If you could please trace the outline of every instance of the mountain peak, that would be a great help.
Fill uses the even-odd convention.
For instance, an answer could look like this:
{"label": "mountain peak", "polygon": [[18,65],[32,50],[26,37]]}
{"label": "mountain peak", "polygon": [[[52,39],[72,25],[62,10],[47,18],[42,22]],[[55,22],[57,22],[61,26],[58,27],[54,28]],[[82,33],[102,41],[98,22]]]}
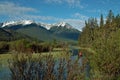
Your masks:
{"label": "mountain peak", "polygon": [[47,29],[48,30],[54,25],[52,24],[41,23],[43,22],[39,23],[39,25],[40,25]]}
{"label": "mountain peak", "polygon": [[21,24],[26,25],[33,23],[35,21],[29,20],[23,20],[22,22],[21,20]]}
{"label": "mountain peak", "polygon": [[20,21],[16,21],[4,22],[5,23],[1,24],[1,27],[7,27],[19,25],[23,25],[23,26],[32,24],[33,23],[34,23],[39,26],[41,26],[47,29],[48,30],[49,30],[53,27],[60,28],[71,29],[72,30],[76,28],[74,28],[69,24],[65,22],[61,22],[52,24],[49,24],[41,22],[39,23],[40,22],[35,22],[31,20],[22,20]]}
{"label": "mountain peak", "polygon": [[73,27],[69,24],[65,22],[62,22],[55,24],[59,27],[64,27],[68,29],[73,29]]}
{"label": "mountain peak", "polygon": [[40,25],[47,29],[47,30],[51,30],[49,29],[55,26],[57,27],[61,27],[69,29],[73,29],[73,27],[69,24],[65,22],[61,22],[53,24],[41,23],[43,22],[37,24]]}
{"label": "mountain peak", "polygon": [[61,26],[64,27],[66,24],[66,22],[61,22],[57,24],[59,25],[57,26]]}
{"label": "mountain peak", "polygon": [[24,25],[28,25],[34,22],[31,20],[22,20],[20,21],[11,21],[3,23],[2,27],[8,26],[11,25],[17,25],[21,24]]}

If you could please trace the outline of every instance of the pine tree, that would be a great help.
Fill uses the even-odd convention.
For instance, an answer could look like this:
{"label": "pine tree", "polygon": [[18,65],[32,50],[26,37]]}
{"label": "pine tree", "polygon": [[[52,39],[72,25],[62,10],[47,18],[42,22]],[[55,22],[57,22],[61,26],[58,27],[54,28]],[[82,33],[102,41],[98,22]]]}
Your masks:
{"label": "pine tree", "polygon": [[120,28],[120,14],[118,14],[115,18],[116,27]]}
{"label": "pine tree", "polygon": [[103,27],[104,25],[103,13],[102,15],[101,13],[100,22],[100,27]]}
{"label": "pine tree", "polygon": [[[104,23],[104,19],[102,14],[101,13],[100,22],[100,27],[96,27],[97,25],[97,19],[95,18],[89,18],[88,21],[85,21],[86,26],[85,26],[83,31],[82,32],[81,36],[81,41],[83,41],[82,45],[85,45],[85,46],[82,47],[88,48],[89,47],[92,50],[96,52],[94,53],[93,51],[93,55],[89,56],[90,63],[91,67],[92,70],[91,70],[93,74],[92,75],[97,77],[93,77],[95,78],[90,80],[97,80],[95,79],[102,80],[119,80],[120,78],[120,62],[119,64],[120,58],[120,15],[114,16],[113,12],[111,11],[113,10],[110,10],[106,19],[106,23]],[[86,45],[90,45],[88,47]]]}
{"label": "pine tree", "polygon": [[112,11],[113,10],[110,10],[107,17],[106,24],[110,24],[113,20],[114,19],[114,15]]}
{"label": "pine tree", "polygon": [[96,17],[94,20],[94,23],[95,27],[98,27],[98,22]]}

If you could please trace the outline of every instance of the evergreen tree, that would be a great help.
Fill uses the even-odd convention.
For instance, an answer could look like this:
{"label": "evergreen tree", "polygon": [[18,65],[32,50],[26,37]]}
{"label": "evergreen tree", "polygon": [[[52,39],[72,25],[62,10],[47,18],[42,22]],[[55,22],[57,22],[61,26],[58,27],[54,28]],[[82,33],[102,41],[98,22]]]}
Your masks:
{"label": "evergreen tree", "polygon": [[101,14],[100,21],[100,27],[103,27],[104,23],[103,14]]}
{"label": "evergreen tree", "polygon": [[110,10],[107,17],[106,24],[110,24],[114,18],[114,14],[113,14],[112,10]]}
{"label": "evergreen tree", "polygon": [[120,28],[120,15],[118,14],[115,19],[116,27]]}
{"label": "evergreen tree", "polygon": [[[93,80],[120,80],[120,62],[119,64],[120,58],[120,15],[114,16],[113,12],[111,11],[113,10],[110,10],[107,17],[105,25],[104,23],[103,16],[101,13],[100,26],[101,27],[97,27],[98,23],[97,25],[97,19],[95,18],[89,18],[87,23],[87,21],[85,21],[86,26],[85,24],[84,31],[83,29],[81,36],[83,37],[80,37],[80,43],[83,45],[85,45],[84,48],[88,48],[87,45],[89,45],[89,48],[95,52],[90,56],[89,57],[90,64],[91,66],[91,70],[92,68],[91,72],[94,77],[94,78],[90,79]],[[87,53],[88,55],[90,54],[88,53]],[[105,27],[102,27],[103,26]]]}
{"label": "evergreen tree", "polygon": [[98,27],[98,22],[96,17],[94,20],[94,23],[95,27]]}

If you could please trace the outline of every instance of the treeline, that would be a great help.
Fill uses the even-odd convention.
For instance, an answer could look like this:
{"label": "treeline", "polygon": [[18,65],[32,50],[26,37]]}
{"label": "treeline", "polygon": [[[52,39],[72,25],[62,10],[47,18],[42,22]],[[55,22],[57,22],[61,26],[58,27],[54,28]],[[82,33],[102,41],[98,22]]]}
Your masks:
{"label": "treeline", "polygon": [[120,62],[119,64],[120,58],[120,16],[119,14],[115,16],[111,9],[105,19],[102,14],[101,14],[99,23],[98,20],[95,18],[89,18],[88,21],[85,21],[85,27],[84,27],[79,39],[79,43],[81,47],[93,49],[95,53],[91,54],[89,57],[89,61],[91,65],[91,74],[92,80],[119,80],[120,78]]}
{"label": "treeline", "polygon": [[20,53],[37,53],[44,52],[48,52],[53,49],[54,45],[52,43],[51,45],[48,43],[39,42],[35,41],[30,41],[25,39],[22,39],[18,40],[9,42],[3,41],[0,42],[0,54],[1,54],[14,51]]}

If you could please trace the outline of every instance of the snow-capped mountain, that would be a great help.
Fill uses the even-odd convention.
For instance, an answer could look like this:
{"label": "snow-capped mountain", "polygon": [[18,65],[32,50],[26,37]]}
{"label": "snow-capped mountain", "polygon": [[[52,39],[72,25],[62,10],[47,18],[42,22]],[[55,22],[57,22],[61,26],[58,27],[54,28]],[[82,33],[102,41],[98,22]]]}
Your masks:
{"label": "snow-capped mountain", "polygon": [[58,26],[62,26],[63,27],[67,24],[65,22],[61,22],[56,25]]}
{"label": "snow-capped mountain", "polygon": [[28,25],[34,22],[35,21],[27,20],[22,20],[20,21],[12,21],[3,23],[2,26],[3,27],[15,25],[20,25],[18,24],[24,25]]}
{"label": "snow-capped mountain", "polygon": [[44,23],[40,22],[42,23],[36,23],[39,25],[47,29],[48,30],[50,30],[51,27],[55,25],[53,24],[48,24]]}
{"label": "snow-capped mountain", "polygon": [[41,22],[39,23],[40,22],[35,22],[31,20],[23,20],[19,21],[16,21],[4,22],[1,27],[8,27],[18,25],[23,25],[23,26],[32,24],[33,23],[39,26],[41,26],[47,29],[48,30],[49,30],[53,27],[55,27],[55,26],[59,28],[60,27],[70,29],[74,29],[71,25],[65,22],[53,23],[55,24],[49,24]]}
{"label": "snow-capped mountain", "polygon": [[24,20],[20,21],[13,21],[9,22],[1,23],[1,28],[7,31],[9,31],[9,30],[24,34],[33,38],[44,41],[44,40],[48,40],[49,41],[54,39],[61,40],[67,40],[65,39],[70,40],[78,40],[78,37],[80,33],[80,31],[76,29],[69,24],[65,22],[63,22],[52,24],[48,24],[40,22],[39,24],[39,22],[35,22],[30,20]]}
{"label": "snow-capped mountain", "polygon": [[64,27],[68,29],[72,29],[73,27],[69,24],[65,22],[61,22],[54,25],[55,26],[60,27]]}
{"label": "snow-capped mountain", "polygon": [[42,26],[48,30],[49,30],[53,27],[55,27],[59,28],[60,27],[69,29],[73,29],[73,27],[67,23],[65,22],[63,22],[51,24],[41,23],[43,22],[37,24],[41,26]]}

